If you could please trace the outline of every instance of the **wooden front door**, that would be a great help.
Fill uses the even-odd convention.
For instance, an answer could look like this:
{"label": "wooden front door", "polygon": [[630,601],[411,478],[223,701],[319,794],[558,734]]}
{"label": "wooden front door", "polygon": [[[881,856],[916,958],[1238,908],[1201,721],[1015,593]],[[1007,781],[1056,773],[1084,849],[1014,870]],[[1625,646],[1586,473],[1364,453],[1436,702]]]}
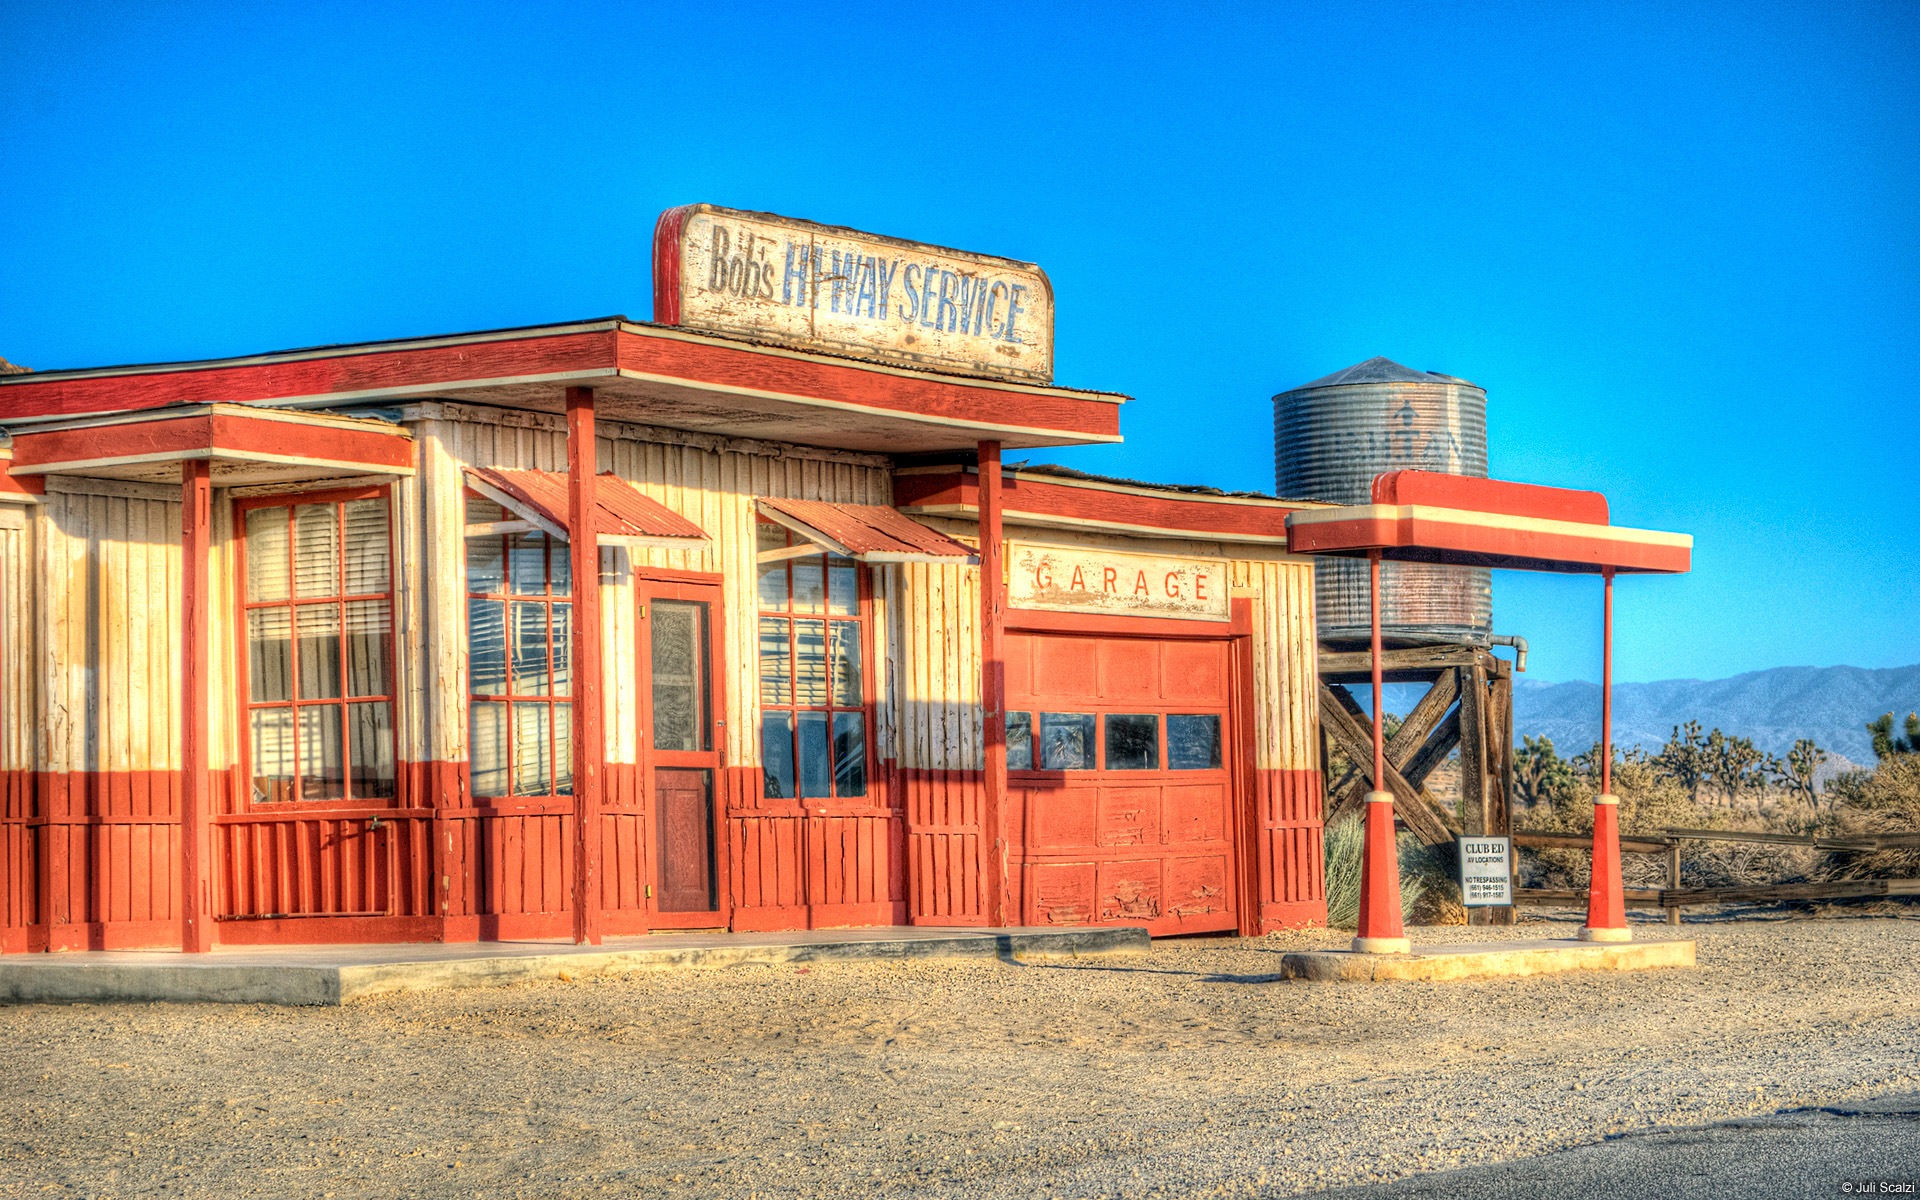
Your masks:
{"label": "wooden front door", "polygon": [[724,702],[716,687],[719,679],[721,598],[718,586],[641,580],[638,585],[640,737],[643,778],[652,807],[653,926],[671,928],[716,928],[727,924],[723,812],[717,802],[715,784],[722,769]]}

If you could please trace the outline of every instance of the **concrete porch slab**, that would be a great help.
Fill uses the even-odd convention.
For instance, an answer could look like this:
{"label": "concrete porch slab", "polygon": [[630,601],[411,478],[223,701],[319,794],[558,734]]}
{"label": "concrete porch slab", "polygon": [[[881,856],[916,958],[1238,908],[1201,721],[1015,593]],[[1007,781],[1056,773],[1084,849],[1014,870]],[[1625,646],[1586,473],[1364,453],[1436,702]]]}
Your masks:
{"label": "concrete porch slab", "polygon": [[1448,945],[1416,945],[1408,954],[1361,954],[1339,949],[1285,954],[1279,971],[1283,978],[1316,981],[1375,982],[1393,980],[1439,981],[1500,976],[1517,976],[1588,970],[1636,970],[1695,966],[1695,943],[1689,939],[1619,943],[1596,943],[1563,938],[1495,943]]}
{"label": "concrete porch slab", "polygon": [[576,979],[599,974],[830,961],[924,958],[1044,958],[1145,952],[1150,943],[1145,928],[1010,928],[997,930],[907,927],[758,934],[697,933],[611,938],[598,947],[541,941],[229,949],[191,956],[175,951],[101,951],[0,956],[0,1003],[212,1002],[293,1005],[334,1005],[397,992],[485,987],[539,979]]}

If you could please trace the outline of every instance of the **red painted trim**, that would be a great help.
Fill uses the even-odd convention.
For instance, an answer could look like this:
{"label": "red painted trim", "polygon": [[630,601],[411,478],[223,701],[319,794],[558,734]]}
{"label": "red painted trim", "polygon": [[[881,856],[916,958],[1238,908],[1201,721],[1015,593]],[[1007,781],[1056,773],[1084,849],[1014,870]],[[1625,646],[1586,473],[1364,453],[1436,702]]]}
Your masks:
{"label": "red painted trim", "polygon": [[1690,569],[1690,547],[1557,532],[1506,528],[1495,525],[1478,526],[1428,519],[1411,514],[1394,518],[1370,517],[1315,522],[1291,527],[1289,550],[1304,554],[1331,553],[1359,556],[1378,548],[1387,561],[1432,562],[1505,569],[1595,573],[1607,568],[1630,573],[1684,573]]}
{"label": "red painted trim", "polygon": [[44,494],[44,481],[41,477],[33,475],[15,476],[11,474],[11,460],[0,460],[0,494],[40,496]]}
{"label": "red painted trim", "polygon": [[217,413],[159,420],[141,420],[43,432],[23,431],[14,437],[15,469],[34,469],[71,463],[156,456],[185,457],[193,456],[244,460],[265,455],[331,464],[345,464],[372,472],[410,471],[414,462],[411,438],[403,433],[247,417],[243,414]]}
{"label": "red painted trim", "polygon": [[597,524],[595,412],[592,388],[566,388],[567,453],[570,509],[569,518],[574,625],[573,664],[575,694],[584,701],[574,705],[575,773],[573,932],[576,943],[600,944],[600,853],[601,773],[605,758],[602,733],[601,630]]}
{"label": "red painted trim", "polygon": [[1110,635],[1118,637],[1138,637],[1217,640],[1230,635],[1235,629],[1230,621],[1206,621],[1096,614],[1081,614],[1008,608],[1006,627],[1011,631]]}
{"label": "red painted trim", "polygon": [[680,324],[682,266],[680,243],[687,218],[696,206],[679,206],[663,210],[656,222],[653,243],[653,320],[659,324],[675,326]]}
{"label": "red painted trim", "polygon": [[1602,493],[1419,470],[1398,470],[1376,476],[1370,489],[1373,504],[1420,505],[1603,525],[1609,522],[1608,503]]}
{"label": "red painted trim", "polygon": [[195,954],[210,949],[207,909],[207,823],[211,808],[209,723],[212,583],[209,566],[212,496],[209,461],[199,458],[183,464],[182,505],[182,648],[182,697],[180,883],[181,941],[184,951]]}
{"label": "red painted trim", "polygon": [[[1287,537],[1286,515],[1294,509],[1265,504],[1183,498],[1176,494],[1146,496],[1132,490],[1102,488],[1098,483],[1064,485],[1016,475],[1005,479],[1003,493],[1005,518],[1017,521],[1022,516],[1088,521],[1189,535],[1209,534],[1263,538],[1279,543]],[[905,511],[956,507],[978,509],[979,475],[956,467],[952,472],[899,474],[895,478],[895,505]]]}
{"label": "red painted trim", "polygon": [[1007,611],[1001,493],[1001,445],[995,441],[979,442],[979,547],[985,804],[982,819],[987,852],[986,896],[989,925],[1006,926],[1009,852],[1006,825],[1008,789],[1005,731],[1007,697],[1005,651]]}

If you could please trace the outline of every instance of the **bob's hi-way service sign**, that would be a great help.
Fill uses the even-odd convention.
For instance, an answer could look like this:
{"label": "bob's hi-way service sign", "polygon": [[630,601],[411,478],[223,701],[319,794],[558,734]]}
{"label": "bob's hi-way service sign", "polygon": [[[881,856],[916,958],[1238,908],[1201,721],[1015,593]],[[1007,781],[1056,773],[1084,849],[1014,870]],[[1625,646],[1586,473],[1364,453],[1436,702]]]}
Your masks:
{"label": "bob's hi-way service sign", "polygon": [[1054,312],[1050,282],[1035,265],[760,213],[741,212],[703,204],[669,209],[657,221],[654,251],[655,321],[799,349],[826,351],[944,371],[1046,383],[1052,378]]}
{"label": "bob's hi-way service sign", "polygon": [[1228,563],[1224,560],[1177,558],[1010,542],[1008,546],[1008,602],[1011,607],[1061,612],[1225,621],[1230,617]]}

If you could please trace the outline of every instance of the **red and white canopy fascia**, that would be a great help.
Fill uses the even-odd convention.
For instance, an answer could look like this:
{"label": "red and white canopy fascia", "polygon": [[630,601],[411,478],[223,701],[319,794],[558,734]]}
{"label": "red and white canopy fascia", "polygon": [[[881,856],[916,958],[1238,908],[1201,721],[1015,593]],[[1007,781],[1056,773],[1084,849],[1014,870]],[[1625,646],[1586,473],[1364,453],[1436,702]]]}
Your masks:
{"label": "red and white canopy fascia", "polygon": [[1599,493],[1421,471],[1397,471],[1379,475],[1373,483],[1371,503],[1295,512],[1287,516],[1289,551],[1296,553],[1359,557],[1492,568],[1570,573],[1684,573],[1690,569],[1692,537],[1685,534],[1611,526],[1605,497]]}

